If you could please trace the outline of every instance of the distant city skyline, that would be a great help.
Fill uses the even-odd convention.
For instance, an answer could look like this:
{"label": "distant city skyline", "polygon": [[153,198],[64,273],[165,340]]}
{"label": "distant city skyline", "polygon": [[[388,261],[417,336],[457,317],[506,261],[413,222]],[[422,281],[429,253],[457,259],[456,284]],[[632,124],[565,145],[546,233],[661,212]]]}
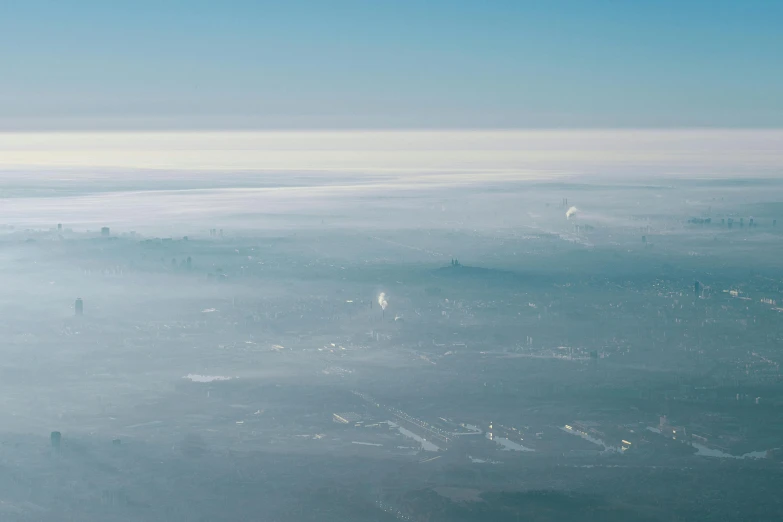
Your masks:
{"label": "distant city skyline", "polygon": [[767,1],[552,2],[508,1],[353,2],[171,1],[102,2],[93,0],[53,1],[32,0],[4,6],[0,12],[0,64],[5,72],[0,88],[0,131],[91,130],[368,129],[783,127],[783,72],[778,59],[783,45],[783,3]]}

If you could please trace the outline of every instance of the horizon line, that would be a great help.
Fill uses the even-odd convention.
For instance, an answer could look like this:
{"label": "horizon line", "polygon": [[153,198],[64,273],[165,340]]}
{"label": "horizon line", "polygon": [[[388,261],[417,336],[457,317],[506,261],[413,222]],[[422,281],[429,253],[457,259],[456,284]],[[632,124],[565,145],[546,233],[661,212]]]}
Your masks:
{"label": "horizon line", "polygon": [[461,133],[544,132],[615,132],[619,131],[654,132],[732,131],[736,132],[751,131],[783,131],[783,126],[628,126],[607,126],[603,127],[583,126],[564,127],[556,126],[526,127],[482,127],[477,127],[258,127],[254,128],[242,127],[210,127],[183,129],[174,127],[162,128],[82,128],[0,129],[0,135],[15,134],[64,134],[127,133],[166,134],[178,133],[184,134],[230,133],[241,134],[264,133],[392,133]]}

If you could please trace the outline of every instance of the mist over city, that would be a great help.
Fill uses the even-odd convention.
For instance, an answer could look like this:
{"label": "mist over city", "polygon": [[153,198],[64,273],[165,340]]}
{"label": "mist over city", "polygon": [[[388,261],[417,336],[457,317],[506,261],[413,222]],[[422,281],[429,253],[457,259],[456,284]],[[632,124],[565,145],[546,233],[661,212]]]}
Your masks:
{"label": "mist over city", "polygon": [[[775,491],[781,484],[781,274],[781,181],[765,168],[741,179],[705,175],[712,166],[706,157],[685,176],[673,164],[658,176],[552,172],[531,176],[422,170],[196,172],[91,166],[80,170],[27,166],[5,178],[2,235],[2,446],[2,511],[4,520],[566,520],[775,519],[782,511]],[[605,153],[606,173],[616,159]],[[447,139],[413,134],[407,139]],[[660,168],[639,163],[636,171]]]}
{"label": "mist over city", "polygon": [[266,1],[262,0],[28,0],[0,6],[0,479],[0,522],[762,522],[783,520],[783,79],[781,66],[783,3],[760,0],[660,0],[652,3],[587,0]]}

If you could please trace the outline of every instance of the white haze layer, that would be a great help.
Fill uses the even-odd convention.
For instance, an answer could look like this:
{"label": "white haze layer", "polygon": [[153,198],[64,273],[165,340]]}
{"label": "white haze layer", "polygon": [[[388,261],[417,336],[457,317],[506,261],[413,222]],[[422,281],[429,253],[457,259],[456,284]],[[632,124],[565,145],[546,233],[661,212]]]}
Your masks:
{"label": "white haze layer", "polygon": [[[351,227],[400,228],[426,226],[447,226],[450,219],[458,221],[470,216],[472,227],[499,226],[500,215],[517,224],[525,210],[518,197],[503,193],[508,184],[523,182],[600,180],[627,183],[684,178],[775,178],[783,169],[783,130],[685,130],[551,131],[379,132],[72,133],[0,133],[0,200],[3,204],[2,223],[22,227],[49,227],[61,223],[76,230],[108,226],[160,235],[199,231],[205,227],[252,228]],[[475,193],[467,205],[451,198],[459,188],[479,187],[487,193]],[[579,206],[581,220],[598,209],[581,198],[572,202]]]}
{"label": "white haze layer", "polygon": [[644,168],[671,169],[671,173],[711,176],[733,176],[749,171],[771,175],[783,164],[783,130],[539,130],[535,131],[497,131],[429,132],[425,131],[243,132],[143,133],[0,133],[0,169],[26,169],[40,167],[70,168],[70,176],[84,176],[84,168],[202,170],[340,170],[425,172],[442,170],[485,174],[489,171],[501,171],[505,177],[614,172]]}

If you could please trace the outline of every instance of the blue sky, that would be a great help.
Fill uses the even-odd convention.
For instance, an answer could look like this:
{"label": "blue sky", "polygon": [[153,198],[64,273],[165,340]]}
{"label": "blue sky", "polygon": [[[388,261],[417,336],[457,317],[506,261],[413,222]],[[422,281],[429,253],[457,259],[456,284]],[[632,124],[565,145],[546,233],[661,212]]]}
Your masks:
{"label": "blue sky", "polygon": [[783,127],[783,1],[732,1],[523,1],[405,1],[177,1],[6,0],[0,4],[0,130],[52,129],[401,128],[678,127]]}

